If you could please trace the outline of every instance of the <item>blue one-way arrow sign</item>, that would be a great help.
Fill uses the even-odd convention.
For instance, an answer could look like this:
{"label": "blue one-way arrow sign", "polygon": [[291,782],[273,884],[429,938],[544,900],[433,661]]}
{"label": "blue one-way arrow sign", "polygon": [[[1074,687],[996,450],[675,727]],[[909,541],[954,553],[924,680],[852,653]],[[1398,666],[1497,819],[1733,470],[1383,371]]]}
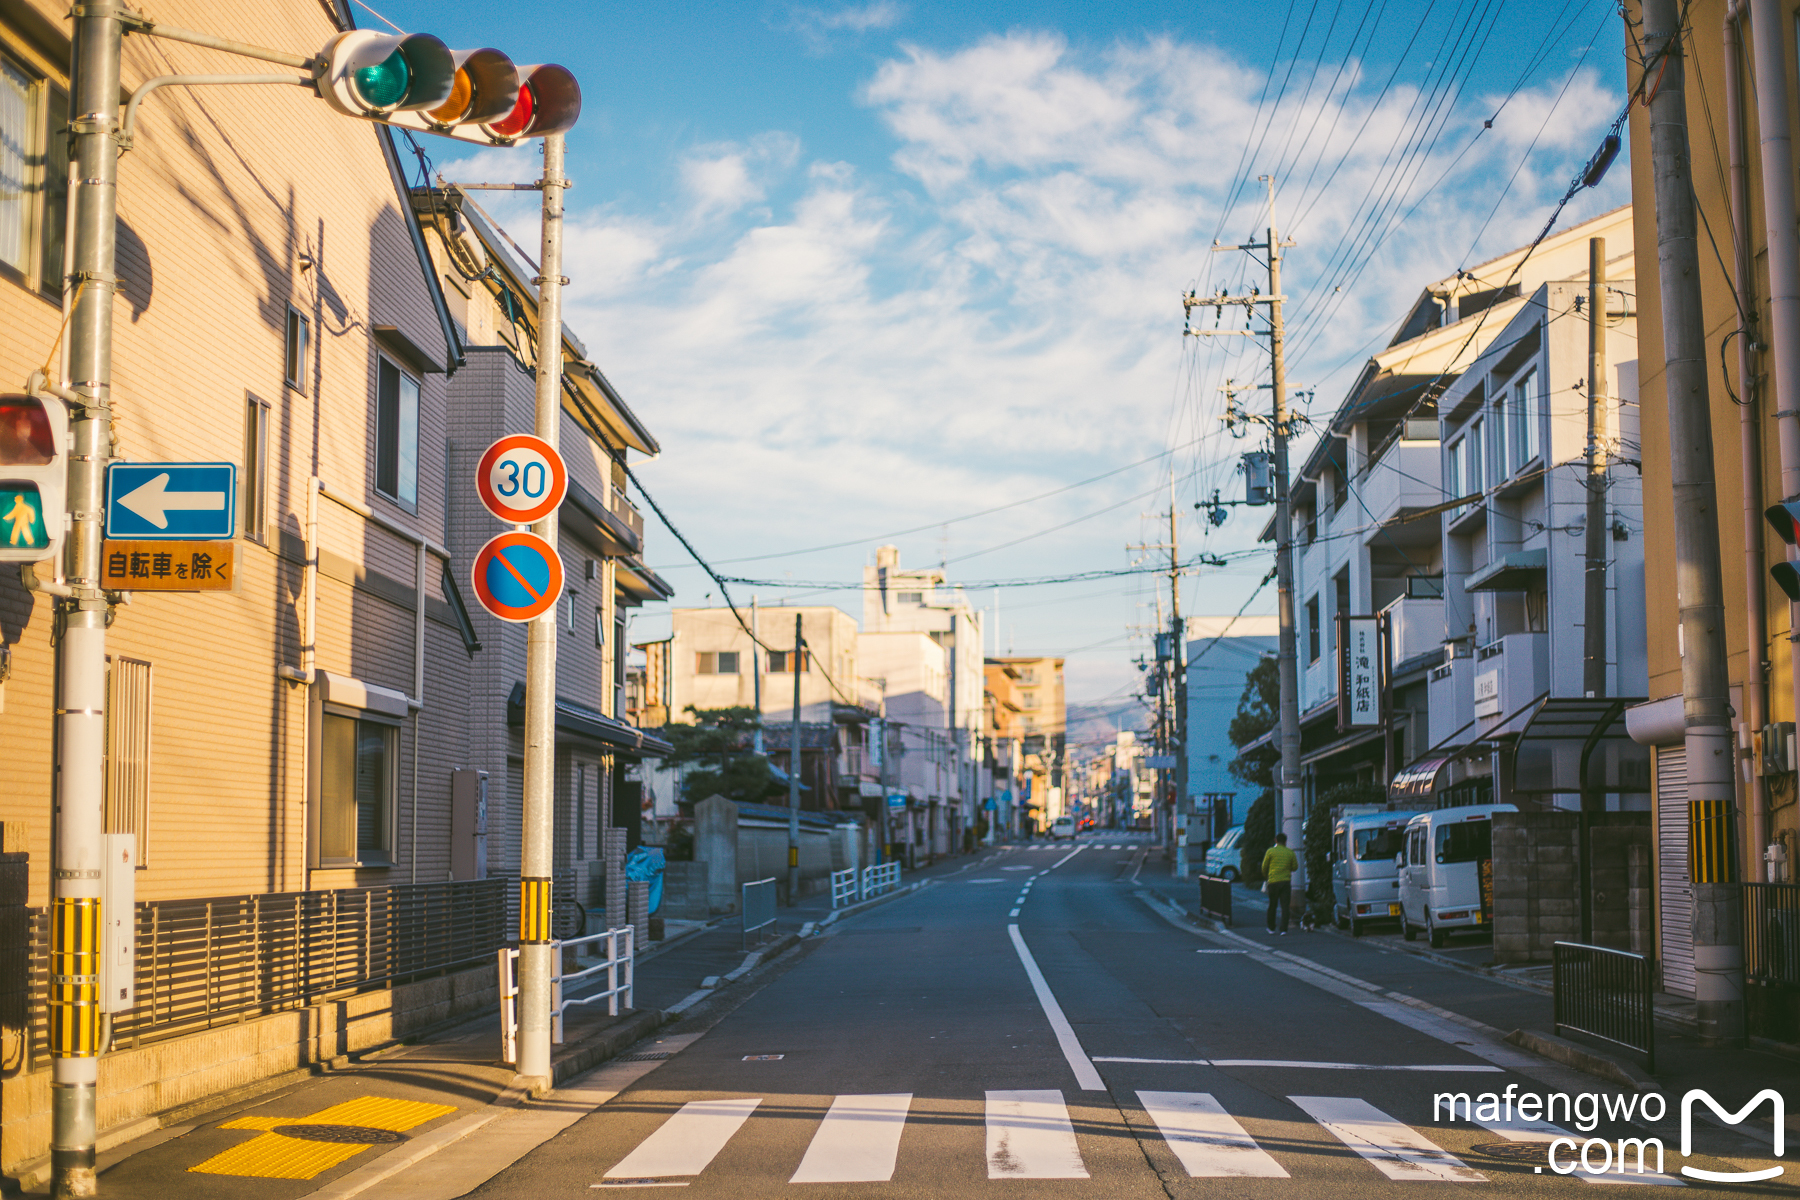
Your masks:
{"label": "blue one-way arrow sign", "polygon": [[113,539],[219,540],[232,538],[235,527],[235,463],[163,463],[115,462],[109,466],[107,484],[106,537]]}

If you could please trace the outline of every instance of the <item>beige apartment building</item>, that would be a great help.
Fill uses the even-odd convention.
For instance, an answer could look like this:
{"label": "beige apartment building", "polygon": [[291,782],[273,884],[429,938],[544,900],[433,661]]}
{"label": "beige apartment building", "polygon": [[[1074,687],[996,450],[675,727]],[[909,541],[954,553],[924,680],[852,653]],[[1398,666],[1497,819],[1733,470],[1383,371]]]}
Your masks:
{"label": "beige apartment building", "polygon": [[994,664],[1012,668],[1014,693],[1018,706],[1018,731],[1022,743],[1024,787],[1032,817],[1044,828],[1063,813],[1063,760],[1066,737],[1066,708],[1064,690],[1064,659],[1059,657],[1005,656],[989,658],[990,670]]}
{"label": "beige apartment building", "polygon": [[[443,214],[416,221],[406,174],[418,168],[382,127],[339,116],[301,87],[163,88],[144,102],[118,175],[119,276],[112,385],[119,459],[236,465],[238,585],[230,593],[133,593],[110,624],[106,829],[136,843],[136,1007],[113,1014],[99,1078],[101,1131],[493,1003],[492,950],[512,937],[520,735],[512,718],[525,634],[481,613],[468,589],[471,554],[499,525],[473,505],[472,468],[484,439],[530,429],[529,330],[536,317],[529,267],[499,260],[477,290],[451,259],[493,254],[500,238]],[[562,446],[575,482],[562,524],[568,591],[559,609],[558,876],[567,900],[588,884],[623,763],[661,748],[619,720],[624,609],[669,591],[641,562],[642,522],[621,492],[626,452],[654,453],[655,443],[569,333]],[[0,921],[0,1171],[46,1153],[49,1119],[43,1007],[51,835],[56,602],[7,567],[0,578]],[[61,150],[70,62],[67,8],[40,0],[0,2],[0,175],[24,186],[0,203],[0,390],[16,390],[54,354],[63,307]],[[347,4],[278,0],[254,6],[170,0],[155,11],[162,22],[308,55],[354,21]],[[253,70],[211,49],[134,36],[124,43],[124,88],[156,76]]]}

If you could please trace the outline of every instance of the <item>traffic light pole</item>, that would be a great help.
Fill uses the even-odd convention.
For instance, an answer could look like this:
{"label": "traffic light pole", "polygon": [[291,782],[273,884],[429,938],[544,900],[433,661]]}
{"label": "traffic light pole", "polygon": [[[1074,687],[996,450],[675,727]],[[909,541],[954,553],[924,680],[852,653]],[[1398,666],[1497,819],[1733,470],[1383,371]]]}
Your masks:
{"label": "traffic light pole", "polygon": [[59,1197],[95,1196],[96,1094],[100,1018],[98,972],[103,846],[107,596],[100,587],[104,482],[111,448],[110,385],[115,264],[120,67],[123,11],[111,0],[98,0],[76,9],[76,59],[71,92],[71,254],[64,289],[74,289],[68,329],[68,387],[80,400],[72,406],[66,501],[72,520],[64,548],[63,573],[72,594],[58,602],[58,681],[49,1018],[52,1065],[52,1195]]}
{"label": "traffic light pole", "polygon": [[[551,1046],[553,950],[550,927],[554,829],[555,696],[558,608],[553,608],[528,624],[523,798],[517,1067],[521,1085],[535,1091],[552,1086]],[[541,181],[542,222],[534,433],[557,447],[561,408],[562,351],[561,288],[563,193],[565,188],[563,135],[554,133],[543,140],[544,169]],[[555,546],[559,519],[554,511],[537,522],[531,530]],[[616,924],[621,914],[608,914]]]}

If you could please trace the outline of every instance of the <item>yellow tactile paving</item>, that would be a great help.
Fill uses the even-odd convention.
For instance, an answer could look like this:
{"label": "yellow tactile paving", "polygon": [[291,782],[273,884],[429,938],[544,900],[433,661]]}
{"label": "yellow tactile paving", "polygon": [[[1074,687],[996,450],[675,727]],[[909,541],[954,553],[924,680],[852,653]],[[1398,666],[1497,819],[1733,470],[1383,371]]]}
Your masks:
{"label": "yellow tactile paving", "polygon": [[192,1172],[268,1178],[309,1179],[369,1148],[371,1142],[316,1141],[271,1132],[278,1128],[307,1125],[336,1126],[401,1133],[456,1110],[455,1106],[367,1096],[341,1103],[305,1117],[246,1116],[223,1124],[218,1128],[262,1130],[262,1134],[188,1169]]}

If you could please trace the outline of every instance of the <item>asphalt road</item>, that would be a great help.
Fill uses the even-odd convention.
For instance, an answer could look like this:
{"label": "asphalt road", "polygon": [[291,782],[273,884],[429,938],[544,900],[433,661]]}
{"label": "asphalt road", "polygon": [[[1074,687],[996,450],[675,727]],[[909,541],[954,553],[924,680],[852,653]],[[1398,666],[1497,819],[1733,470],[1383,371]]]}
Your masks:
{"label": "asphalt road", "polygon": [[[1431,1013],[1360,987],[1303,957],[1330,935],[1224,936],[1182,927],[1157,907],[1138,875],[1166,877],[1166,869],[1139,838],[1096,836],[1076,846],[1019,848],[828,930],[808,953],[623,1092],[477,1189],[473,1196],[535,1200],[679,1186],[696,1199],[802,1193],[829,1196],[1327,1197],[1426,1193],[1477,1184],[1523,1196],[1579,1191],[1588,1180],[1542,1171],[1541,1144],[1562,1130],[1433,1116],[1435,1092],[1546,1092],[1543,1071],[1521,1074],[1523,1055]],[[1605,1122],[1578,1138],[1632,1136],[1633,1130]],[[1617,1091],[1589,1078],[1587,1091]]]}

